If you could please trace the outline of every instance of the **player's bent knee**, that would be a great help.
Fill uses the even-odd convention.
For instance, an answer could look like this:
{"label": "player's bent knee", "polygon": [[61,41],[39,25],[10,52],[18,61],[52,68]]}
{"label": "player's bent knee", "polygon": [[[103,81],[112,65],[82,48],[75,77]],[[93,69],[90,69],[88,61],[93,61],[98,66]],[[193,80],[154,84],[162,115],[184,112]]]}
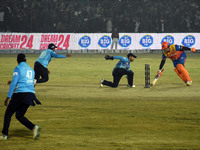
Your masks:
{"label": "player's bent knee", "polygon": [[178,64],[176,67],[178,71],[183,72],[181,71],[185,70],[183,65],[182,64]]}
{"label": "player's bent knee", "polygon": [[131,69],[128,74],[130,75],[134,75],[134,73]]}
{"label": "player's bent knee", "polygon": [[49,77],[44,78],[45,80],[46,83],[49,79]]}
{"label": "player's bent knee", "polygon": [[17,112],[15,115],[16,119],[20,121],[23,117],[23,116],[18,114]]}

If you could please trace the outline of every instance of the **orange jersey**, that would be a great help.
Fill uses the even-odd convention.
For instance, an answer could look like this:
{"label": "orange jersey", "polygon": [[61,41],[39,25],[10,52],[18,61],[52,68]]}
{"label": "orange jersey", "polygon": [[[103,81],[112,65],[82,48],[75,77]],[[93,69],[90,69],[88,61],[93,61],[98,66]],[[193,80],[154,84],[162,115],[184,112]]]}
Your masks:
{"label": "orange jersey", "polygon": [[163,59],[170,58],[172,60],[177,60],[184,51],[181,51],[181,46],[180,45],[172,44],[174,45],[170,45],[169,48],[170,51],[168,52],[163,52]]}

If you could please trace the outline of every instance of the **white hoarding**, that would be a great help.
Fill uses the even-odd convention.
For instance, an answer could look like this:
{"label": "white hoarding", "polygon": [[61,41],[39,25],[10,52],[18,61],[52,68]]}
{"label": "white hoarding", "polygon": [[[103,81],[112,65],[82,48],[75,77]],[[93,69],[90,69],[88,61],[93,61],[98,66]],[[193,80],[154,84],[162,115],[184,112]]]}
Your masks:
{"label": "white hoarding", "polygon": [[[110,49],[112,41],[111,37],[111,33],[53,33],[0,33],[0,49],[31,49],[42,50],[46,49],[49,43],[53,43],[58,46],[58,50],[64,49],[73,50],[87,50],[100,49],[98,50],[105,49]],[[123,50],[124,49],[131,50],[154,49],[160,49],[161,43],[164,41],[170,42],[168,43],[173,44],[183,45],[189,47],[195,47],[196,49],[200,49],[200,33],[119,33],[120,36],[117,49]]]}

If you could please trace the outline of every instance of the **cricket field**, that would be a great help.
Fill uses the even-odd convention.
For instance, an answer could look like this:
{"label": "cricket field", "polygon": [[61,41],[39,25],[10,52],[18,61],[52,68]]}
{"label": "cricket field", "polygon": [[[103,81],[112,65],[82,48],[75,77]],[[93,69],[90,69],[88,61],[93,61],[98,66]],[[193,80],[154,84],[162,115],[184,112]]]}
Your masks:
{"label": "cricket field", "polygon": [[[186,67],[193,82],[192,86],[187,87],[177,75],[170,59],[166,60],[162,77],[160,77],[155,86],[151,88],[144,88],[145,80],[145,64],[150,64],[151,74],[151,83],[156,74],[162,57],[160,53],[152,54],[135,54],[138,56],[129,68],[135,72],[134,79],[135,88],[127,88],[127,80],[125,76],[121,79],[119,88],[99,87],[101,78],[112,81],[112,71],[118,60],[104,60],[105,54],[98,54],[72,54],[72,58],[62,59],[53,59],[48,66],[50,73],[48,82],[36,85],[36,96],[43,104],[29,108],[25,116],[30,119],[33,123],[42,126],[40,138],[36,142],[32,138],[32,131],[28,130],[16,120],[15,115],[12,118],[9,133],[10,138],[6,141],[0,141],[0,150],[200,150],[200,53],[187,53]],[[4,115],[6,108],[3,104],[8,92],[9,88],[7,81],[12,79],[12,74],[13,70],[17,65],[16,58],[17,54],[0,54],[0,130],[2,130]],[[35,60],[38,58],[39,54],[26,54],[27,64],[33,68]],[[126,54],[110,54],[113,55],[126,56]]]}

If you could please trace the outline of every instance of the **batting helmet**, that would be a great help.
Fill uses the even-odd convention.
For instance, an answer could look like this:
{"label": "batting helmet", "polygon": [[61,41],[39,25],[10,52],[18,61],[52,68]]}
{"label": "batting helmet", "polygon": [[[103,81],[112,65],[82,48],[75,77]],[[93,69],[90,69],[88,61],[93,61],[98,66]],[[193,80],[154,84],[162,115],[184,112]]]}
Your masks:
{"label": "batting helmet", "polygon": [[169,43],[168,42],[164,42],[161,44],[162,48],[163,49],[167,49],[169,47]]}

